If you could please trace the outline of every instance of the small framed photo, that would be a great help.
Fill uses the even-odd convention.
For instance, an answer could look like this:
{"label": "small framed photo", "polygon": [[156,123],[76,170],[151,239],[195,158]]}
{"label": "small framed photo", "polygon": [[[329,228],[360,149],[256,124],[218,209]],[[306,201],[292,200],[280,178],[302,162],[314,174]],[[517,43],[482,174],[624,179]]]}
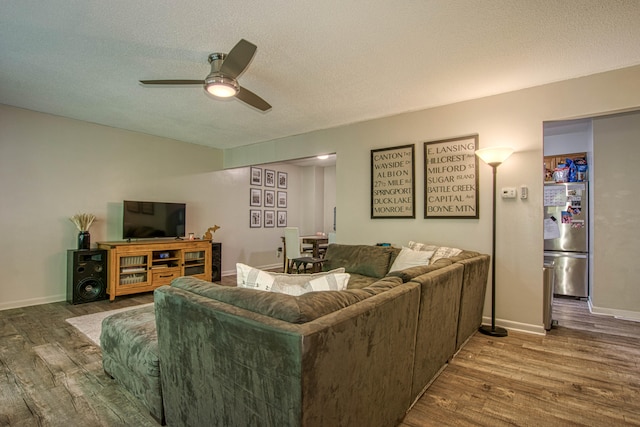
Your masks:
{"label": "small framed photo", "polygon": [[250,184],[253,185],[261,186],[262,184],[262,169],[260,168],[254,167],[250,167]]}
{"label": "small framed photo", "polygon": [[277,187],[283,189],[287,189],[288,185],[288,176],[286,172],[277,171],[277,180],[278,178]]}
{"label": "small framed photo", "polygon": [[287,211],[277,211],[277,227],[287,227]]}
{"label": "small framed photo", "polygon": [[264,174],[264,185],[268,187],[275,187],[276,178],[276,174],[274,170],[265,169]]}
{"label": "small framed photo", "polygon": [[283,191],[278,191],[277,194],[277,207],[280,208],[287,208],[287,192]]}
{"label": "small framed photo", "polygon": [[262,224],[262,211],[257,209],[251,209],[250,212],[250,228],[260,228]]}
{"label": "small framed photo", "polygon": [[264,207],[275,207],[275,191],[273,190],[264,190]]}
{"label": "small framed photo", "polygon": [[262,190],[257,188],[251,188],[250,191],[250,206],[254,206],[258,207],[262,206]]}
{"label": "small framed photo", "polygon": [[264,227],[267,228],[271,228],[275,227],[275,211],[271,210],[265,210],[264,213]]}

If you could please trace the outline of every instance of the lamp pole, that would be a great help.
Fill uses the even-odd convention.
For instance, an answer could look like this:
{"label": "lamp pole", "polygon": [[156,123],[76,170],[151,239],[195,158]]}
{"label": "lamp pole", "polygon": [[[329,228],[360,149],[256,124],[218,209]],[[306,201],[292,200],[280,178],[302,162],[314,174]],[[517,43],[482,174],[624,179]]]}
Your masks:
{"label": "lamp pole", "polygon": [[504,337],[508,335],[507,329],[495,325],[496,288],[496,230],[496,183],[497,167],[501,164],[513,153],[513,149],[506,147],[492,147],[478,150],[474,153],[492,168],[493,176],[493,195],[492,218],[492,244],[491,267],[491,295],[492,299],[491,312],[491,326],[485,325],[480,326],[479,331],[484,334],[496,337]]}
{"label": "lamp pole", "polygon": [[490,329],[487,325],[481,325],[479,331],[484,334],[497,337],[503,337],[508,335],[507,329],[500,327],[496,327],[495,322],[495,311],[496,289],[495,267],[496,251],[496,179],[497,169],[501,162],[493,162],[488,164],[492,167],[493,175],[493,206],[492,211],[493,215],[492,230],[492,248],[491,269],[492,287],[491,285],[492,299],[492,304],[491,309],[492,313],[491,318],[491,325]]}

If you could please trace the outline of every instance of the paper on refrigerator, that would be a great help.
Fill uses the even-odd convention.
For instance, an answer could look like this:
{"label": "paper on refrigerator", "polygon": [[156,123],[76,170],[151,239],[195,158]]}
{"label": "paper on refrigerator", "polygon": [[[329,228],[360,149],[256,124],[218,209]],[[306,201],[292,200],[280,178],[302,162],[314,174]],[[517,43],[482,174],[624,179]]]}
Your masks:
{"label": "paper on refrigerator", "polygon": [[555,239],[560,237],[560,230],[556,220],[549,218],[544,218],[544,240],[551,239]]}

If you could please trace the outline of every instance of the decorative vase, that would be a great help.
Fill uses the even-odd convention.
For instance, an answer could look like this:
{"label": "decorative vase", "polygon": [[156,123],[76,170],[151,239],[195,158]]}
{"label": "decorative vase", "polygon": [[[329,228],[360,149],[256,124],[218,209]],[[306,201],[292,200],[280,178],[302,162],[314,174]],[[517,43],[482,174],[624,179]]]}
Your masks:
{"label": "decorative vase", "polygon": [[78,235],[78,250],[89,250],[90,248],[90,233],[87,231],[80,231]]}

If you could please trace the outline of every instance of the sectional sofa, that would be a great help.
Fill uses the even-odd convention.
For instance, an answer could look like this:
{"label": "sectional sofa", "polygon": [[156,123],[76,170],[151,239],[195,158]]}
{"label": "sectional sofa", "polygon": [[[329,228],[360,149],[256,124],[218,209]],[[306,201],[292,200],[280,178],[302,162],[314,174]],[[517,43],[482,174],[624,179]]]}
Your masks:
{"label": "sectional sofa", "polygon": [[310,292],[298,296],[225,286],[186,277],[155,290],[155,315],[163,410],[168,426],[393,426],[401,422],[406,412],[481,323],[489,262],[487,255],[466,251],[428,263],[390,271],[402,250],[390,247],[331,244],[326,251],[324,269],[344,268],[350,275],[348,288],[340,291]]}

